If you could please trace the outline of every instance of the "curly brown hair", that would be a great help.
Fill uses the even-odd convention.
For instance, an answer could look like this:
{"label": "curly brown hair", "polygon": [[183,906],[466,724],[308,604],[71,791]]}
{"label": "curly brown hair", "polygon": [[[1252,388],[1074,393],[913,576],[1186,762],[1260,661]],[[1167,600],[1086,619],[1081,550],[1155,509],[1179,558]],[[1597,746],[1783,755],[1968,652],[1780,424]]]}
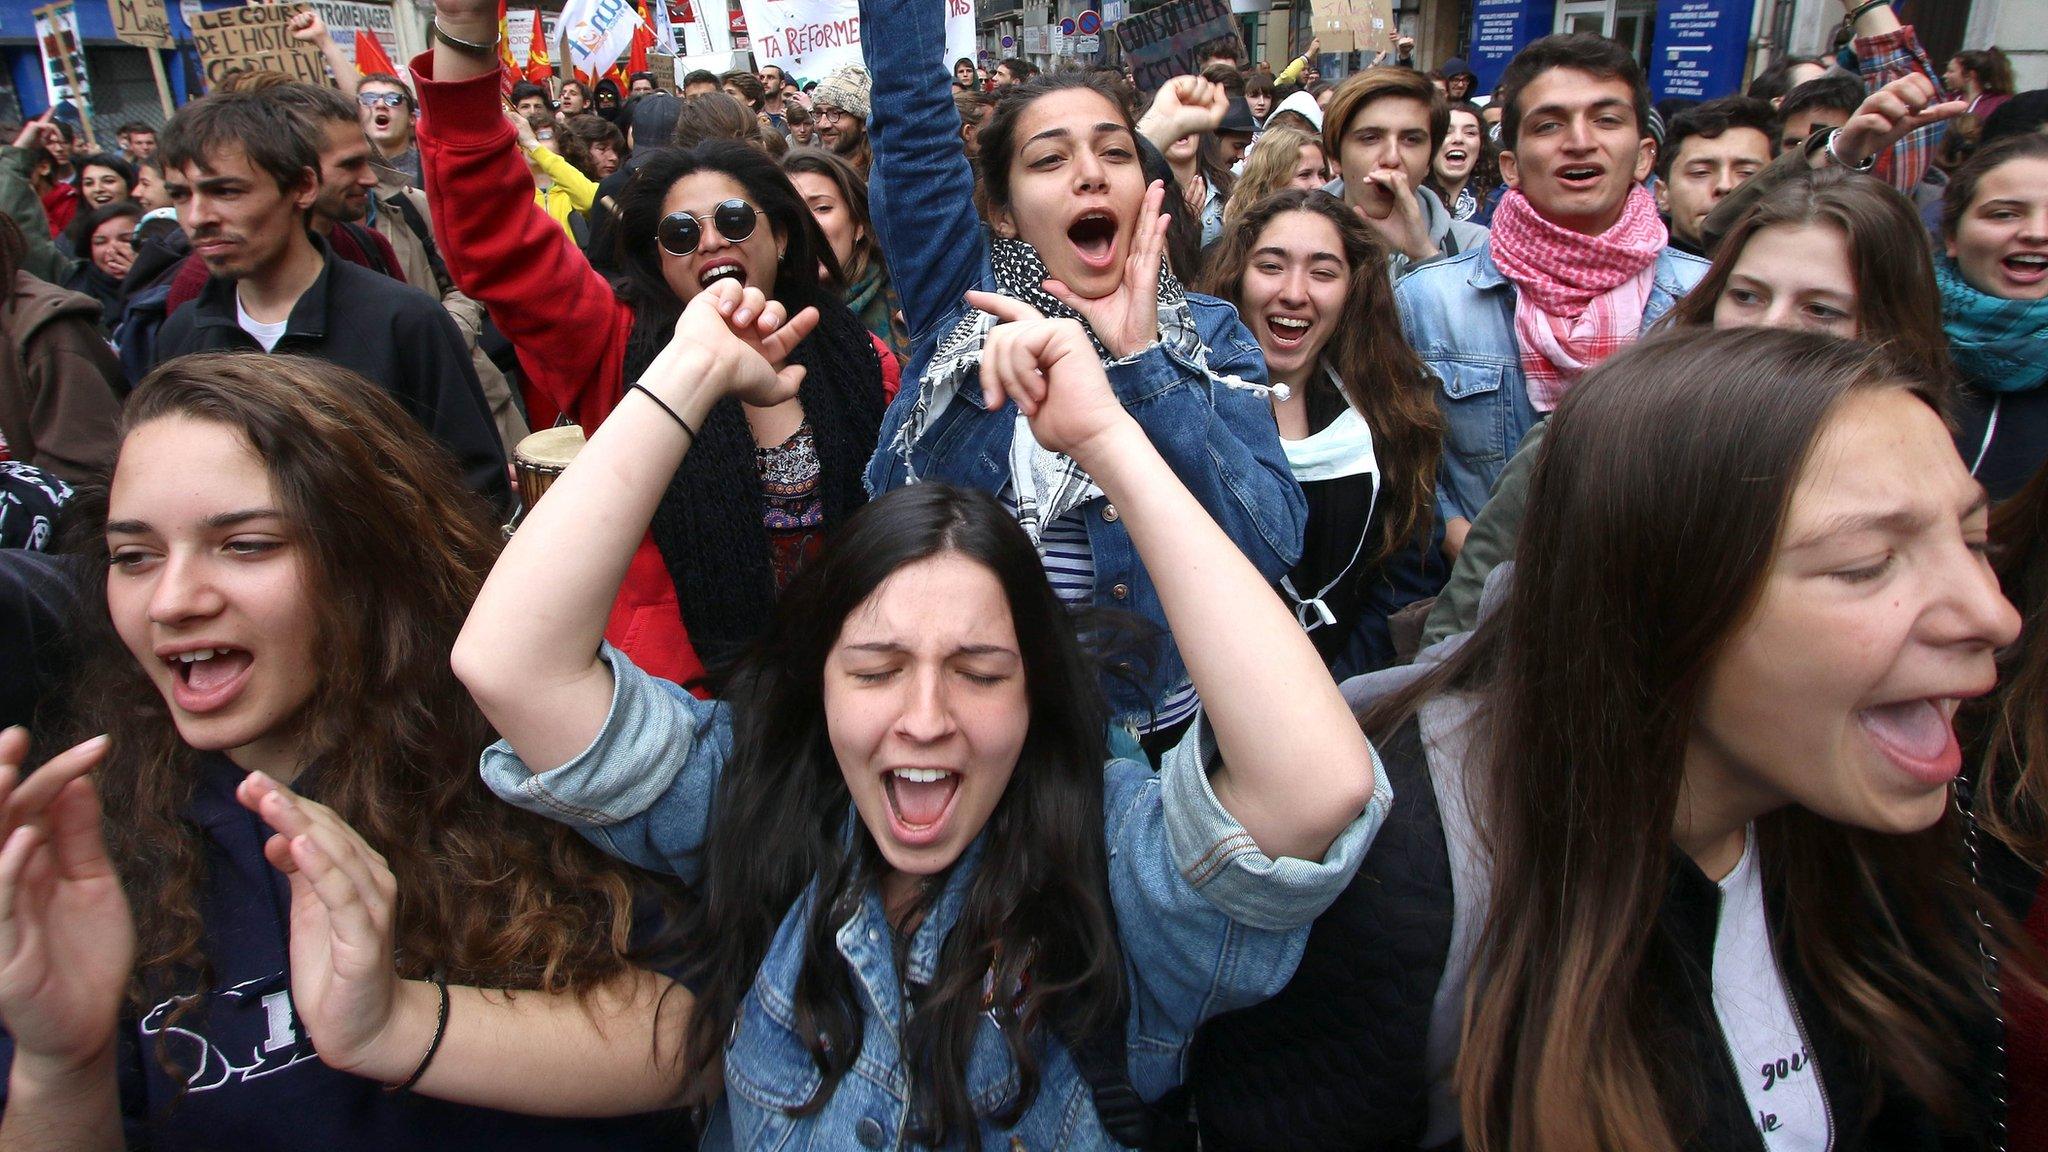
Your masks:
{"label": "curly brown hair", "polygon": [[[501,542],[485,503],[460,485],[454,461],[381,388],[326,362],[284,355],[207,354],[176,358],[138,385],[123,413],[123,434],[156,420],[178,416],[223,425],[241,434],[264,462],[308,571],[306,594],[324,606],[314,661],[322,677],[296,735],[320,797],[387,859],[398,885],[395,929],[399,974],[490,988],[587,994],[630,972],[636,895],[666,913],[665,895],[644,887],[640,874],[601,855],[567,827],[519,811],[493,798],[478,777],[475,761],[494,734],[448,665],[453,640]],[[205,834],[183,815],[199,779],[198,754],[181,740],[164,701],[115,633],[105,610],[103,561],[86,602],[88,649],[77,678],[78,723],[112,737],[99,779],[110,851],[134,912],[140,952],[130,996],[139,1008],[179,996],[179,1015],[198,1008],[212,977],[197,899],[206,881]],[[103,490],[78,504],[80,547],[103,538],[108,511]]]}

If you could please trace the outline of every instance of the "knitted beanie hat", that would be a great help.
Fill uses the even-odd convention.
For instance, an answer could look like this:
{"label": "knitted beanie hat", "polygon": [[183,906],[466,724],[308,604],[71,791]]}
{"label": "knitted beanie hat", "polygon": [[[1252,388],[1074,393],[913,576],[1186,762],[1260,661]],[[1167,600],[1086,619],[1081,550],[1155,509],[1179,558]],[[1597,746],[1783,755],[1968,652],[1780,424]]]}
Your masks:
{"label": "knitted beanie hat", "polygon": [[811,93],[813,106],[827,105],[847,111],[864,121],[869,117],[871,78],[866,68],[856,64],[847,64],[833,71]]}

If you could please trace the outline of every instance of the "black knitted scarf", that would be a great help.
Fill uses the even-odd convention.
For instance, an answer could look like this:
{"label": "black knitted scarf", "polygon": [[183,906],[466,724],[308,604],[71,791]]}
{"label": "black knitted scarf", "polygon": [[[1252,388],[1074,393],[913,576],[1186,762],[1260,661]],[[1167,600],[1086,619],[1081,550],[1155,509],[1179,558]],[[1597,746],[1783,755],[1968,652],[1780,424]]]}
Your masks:
{"label": "black knitted scarf", "polygon": [[[654,514],[650,530],[677,590],[684,627],[702,663],[714,675],[730,664],[769,623],[776,599],[755,442],[739,401],[726,398],[712,408]],[[877,440],[884,406],[880,358],[867,331],[841,301],[820,294],[818,328],[795,349],[790,361],[808,369],[797,394],[813,436],[820,465],[818,488],[828,531],[866,501],[862,475]],[[629,339],[624,380],[635,381],[671,336],[674,321],[640,314]]]}

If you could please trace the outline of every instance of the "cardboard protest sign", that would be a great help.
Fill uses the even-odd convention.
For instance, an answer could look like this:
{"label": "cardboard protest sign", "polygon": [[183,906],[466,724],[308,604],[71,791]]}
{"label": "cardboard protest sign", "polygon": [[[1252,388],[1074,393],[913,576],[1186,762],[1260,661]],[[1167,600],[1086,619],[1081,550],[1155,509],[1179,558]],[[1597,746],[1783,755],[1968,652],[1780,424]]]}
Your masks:
{"label": "cardboard protest sign", "polygon": [[322,85],[328,81],[319,52],[311,45],[292,39],[288,26],[294,9],[280,4],[253,4],[198,13],[189,24],[209,91],[229,76],[243,71],[264,70],[281,72],[296,81]]}
{"label": "cardboard protest sign", "polygon": [[1343,53],[1356,50],[1370,54],[1387,54],[1393,51],[1395,27],[1390,17],[1386,0],[1314,0],[1312,23],[1314,34],[1320,38],[1322,51]]}
{"label": "cardboard protest sign", "polygon": [[89,111],[91,94],[79,32],[75,6],[72,0],[63,0],[34,10],[33,17],[48,102],[54,108],[67,101],[83,113]]}
{"label": "cardboard protest sign", "polygon": [[176,46],[163,0],[108,0],[109,11],[117,39],[127,44],[147,48],[167,49]]}
{"label": "cardboard protest sign", "polygon": [[[856,0],[741,0],[757,66],[775,64],[794,80],[820,79],[845,64],[861,64],[861,23]],[[977,47],[974,0],[946,0],[946,60],[973,56]]]}
{"label": "cardboard protest sign", "polygon": [[1154,92],[1175,76],[1199,73],[1198,62],[1203,56],[1226,44],[1234,46],[1241,60],[1245,56],[1228,0],[1178,0],[1124,19],[1113,28],[1140,91]]}

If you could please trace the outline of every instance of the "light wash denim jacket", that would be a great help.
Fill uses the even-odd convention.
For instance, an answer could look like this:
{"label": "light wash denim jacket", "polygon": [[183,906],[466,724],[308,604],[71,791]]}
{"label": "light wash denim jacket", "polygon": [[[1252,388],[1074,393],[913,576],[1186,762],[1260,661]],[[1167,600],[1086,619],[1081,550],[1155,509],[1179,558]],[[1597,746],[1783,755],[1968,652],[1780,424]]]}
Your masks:
{"label": "light wash denim jacket", "polygon": [[[874,156],[869,183],[871,219],[901,300],[912,344],[901,391],[886,413],[865,483],[875,496],[916,480],[941,480],[998,494],[1009,482],[1009,449],[1017,410],[1013,404],[994,414],[973,403],[953,403],[904,457],[895,444],[938,342],[966,314],[965,291],[995,289],[984,227],[974,207],[974,174],[962,151],[959,119],[946,85],[945,0],[860,0],[863,26],[888,32],[863,38],[862,49],[873,80],[869,129]],[[1107,371],[1113,390],[1182,482],[1269,581],[1278,581],[1299,559],[1307,513],[1305,499],[1289,468],[1265,394],[1220,382],[1225,375],[1262,386],[1268,379],[1263,354],[1231,304],[1189,292],[1191,314],[1208,353],[1209,373],[1156,344]],[[1158,595],[1112,505],[1101,497],[1082,506],[1095,566],[1094,604],[1136,613],[1164,630],[1165,622]],[[1146,682],[1105,684],[1116,716],[1144,715],[1187,676],[1170,638]]]}
{"label": "light wash denim jacket", "polygon": [[[1129,1079],[1141,1096],[1154,1101],[1181,1082],[1190,1039],[1202,1021],[1274,996],[1295,973],[1311,924],[1347,886],[1393,799],[1375,757],[1375,791],[1366,809],[1317,862],[1265,856],[1217,800],[1207,781],[1206,725],[1198,724],[1155,774],[1142,763],[1115,759],[1105,766],[1104,830],[1112,895],[1131,1003],[1126,1032]],[[902,982],[895,968],[892,931],[875,890],[836,936],[840,954],[852,969],[865,1023],[859,1059],[821,1112],[797,1119],[788,1111],[806,1102],[821,1079],[794,1025],[793,996],[803,956],[803,930],[814,891],[809,889],[786,914],[746,999],[723,1058],[725,1091],[715,1108],[704,1149],[832,1150],[908,1147],[909,1089],[899,1038],[906,1016]],[[712,797],[733,745],[729,709],[644,673],[608,644],[601,651],[617,682],[610,711],[594,743],[562,767],[534,776],[503,741],[482,754],[483,779],[504,801],[576,827],[606,852],[636,865],[697,882]],[[984,1149],[1106,1149],[1119,1147],[1099,1123],[1090,1089],[1062,1044],[1049,1038],[1040,1045],[1042,1082],[1036,1101],[1012,1129],[983,1124]],[[908,982],[928,983],[974,878],[981,838],[962,857],[908,948]],[[970,1060],[968,1087],[978,1108],[990,1108],[1016,1089],[1016,1071],[997,1027],[985,1017]]]}
{"label": "light wash denim jacket", "polygon": [[[1490,239],[1468,253],[1415,268],[1395,285],[1395,297],[1403,334],[1441,384],[1438,399],[1446,424],[1439,479],[1439,503],[1442,516],[1476,520],[1506,463],[1539,416],[1529,400],[1513,326],[1516,290],[1491,258]],[[1658,257],[1642,322],[1645,332],[1705,275],[1709,263],[1667,247]]]}

